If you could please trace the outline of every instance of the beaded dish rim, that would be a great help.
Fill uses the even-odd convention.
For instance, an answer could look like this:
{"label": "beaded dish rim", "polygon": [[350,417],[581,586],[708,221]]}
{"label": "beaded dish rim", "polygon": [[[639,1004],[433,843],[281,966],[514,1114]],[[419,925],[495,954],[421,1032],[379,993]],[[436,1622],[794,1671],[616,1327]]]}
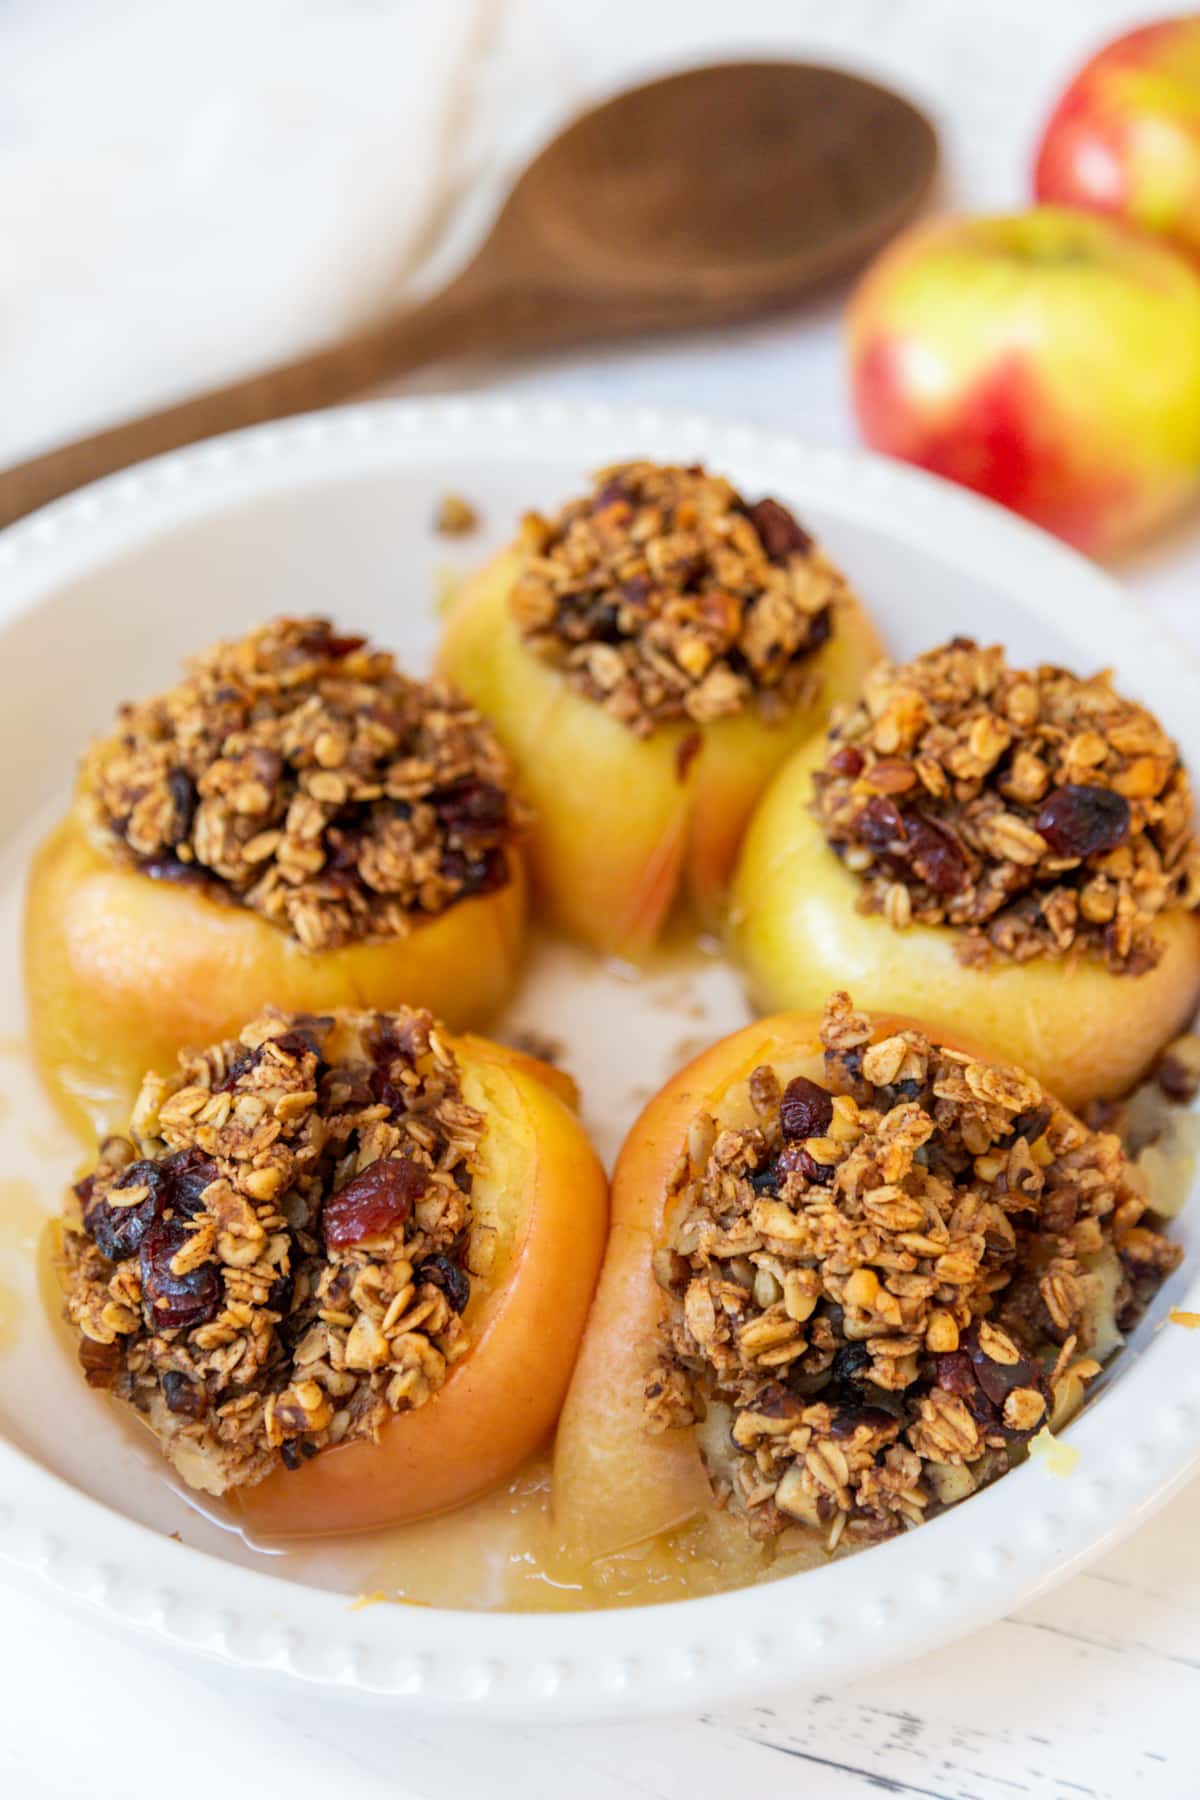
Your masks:
{"label": "beaded dish rim", "polygon": [[[353,1612],[345,1596],[250,1570],[168,1539],[91,1499],[0,1437],[0,1570],[170,1649],[427,1712],[551,1721],[692,1711],[805,1684],[857,1677],[981,1627],[1090,1562],[1167,1500],[1200,1463],[1200,1343],[1184,1330],[1158,1329],[1068,1432],[1080,1464],[1063,1480],[1034,1459],[929,1524],[854,1557],[791,1578],[717,1596],[603,1612],[472,1615],[469,1633],[453,1610],[380,1605]],[[1003,569],[1012,603],[1036,617],[1055,595],[1055,626],[1089,660],[1107,663],[1166,719],[1200,766],[1200,727],[1190,727],[1197,673],[1192,658],[1139,612],[1112,579],[1072,551],[992,504],[915,470],[860,452],[813,448],[792,435],[652,408],[439,399],[379,401],[256,428],[163,457],[80,491],[0,533],[0,632],[89,565],[214,511],[307,484],[402,469],[461,447],[507,459],[533,443],[596,466],[635,449],[663,460],[696,457],[733,472],[748,459],[794,504],[829,503],[866,526],[924,549],[968,576]],[[1181,1302],[1200,1309],[1200,1268]]]}

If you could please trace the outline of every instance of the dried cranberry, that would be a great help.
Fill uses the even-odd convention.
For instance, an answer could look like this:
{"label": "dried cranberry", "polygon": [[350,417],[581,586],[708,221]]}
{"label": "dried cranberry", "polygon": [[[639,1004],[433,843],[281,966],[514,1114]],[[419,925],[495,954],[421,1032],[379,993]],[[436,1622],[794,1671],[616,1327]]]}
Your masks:
{"label": "dried cranberry", "polygon": [[188,838],[191,829],[198,798],[196,787],[188,772],[180,766],[170,771],[167,777],[167,785],[175,815],[172,830],[172,841],[178,843]]}
{"label": "dried cranberry", "polygon": [[341,659],[363,647],[367,641],[365,637],[353,634],[329,635],[321,646],[324,654],[335,659]]}
{"label": "dried cranberry", "polygon": [[631,505],[633,497],[620,479],[615,477],[605,482],[592,496],[591,509],[593,513],[598,513],[616,505]]}
{"label": "dried cranberry", "polygon": [[889,852],[903,854],[907,843],[905,825],[899,810],[893,801],[884,796],[873,796],[858,813],[855,820],[855,827],[865,846],[877,853]]}
{"label": "dried cranberry", "polygon": [[966,1338],[966,1347],[978,1385],[995,1406],[1001,1407],[1010,1392],[1017,1387],[1041,1387],[1043,1371],[1037,1363],[1019,1354],[1016,1363],[1005,1364],[992,1360],[981,1347],[977,1329],[973,1327]]}
{"label": "dried cranberry", "polygon": [[217,1166],[196,1147],[174,1153],[160,1165],[166,1185],[165,1192],[167,1202],[181,1215],[191,1219],[201,1209],[203,1192],[219,1176]]}
{"label": "dried cranberry", "polygon": [[844,1345],[836,1354],[830,1371],[831,1379],[841,1384],[858,1379],[872,1364],[871,1354],[863,1343],[852,1342]]}
{"label": "dried cranberry", "polygon": [[948,895],[960,892],[967,882],[968,868],[965,854],[959,840],[948,827],[918,812],[905,814],[904,821],[909,840],[906,854],[916,874],[938,894]]}
{"label": "dried cranberry", "polygon": [[284,1054],[299,1060],[308,1054],[320,1058],[320,1046],[311,1031],[300,1029],[291,1029],[270,1040]]}
{"label": "dried cranberry", "polygon": [[1056,855],[1081,858],[1112,851],[1125,841],[1130,828],[1131,810],[1127,798],[1111,789],[1086,784],[1069,784],[1053,790],[1044,801],[1035,818],[1035,827]]}
{"label": "dried cranberry", "polygon": [[342,1247],[379,1234],[410,1218],[414,1204],[428,1187],[428,1172],[408,1155],[376,1160],[325,1201],[322,1213],[322,1231],[327,1248]]}
{"label": "dried cranberry", "polygon": [[295,1283],[293,1275],[290,1271],[277,1276],[267,1293],[266,1307],[280,1315],[281,1319],[286,1318],[291,1308]]}
{"label": "dried cranberry", "polygon": [[104,1199],[92,1199],[90,1184],[83,1208],[83,1225],[104,1257],[113,1262],[123,1261],[137,1253],[146,1235],[159,1215],[164,1199],[162,1165],[148,1160],[138,1160],[129,1165],[112,1185],[113,1192],[144,1186],[148,1189],[147,1196],[135,1205],[113,1204]]}
{"label": "dried cranberry", "polygon": [[635,608],[640,608],[644,606],[653,589],[653,584],[647,576],[638,574],[631,577],[622,583],[620,590],[623,603]]}
{"label": "dried cranberry", "polygon": [[193,1329],[211,1320],[218,1308],[222,1293],[222,1279],[213,1263],[206,1262],[182,1275],[175,1274],[170,1267],[173,1258],[191,1239],[191,1233],[183,1218],[159,1219],[143,1238],[140,1249],[143,1311],[148,1329],[154,1331],[171,1328]]}
{"label": "dried cranberry", "polygon": [[935,1358],[936,1384],[944,1390],[961,1397],[970,1394],[977,1386],[970,1356],[962,1350],[937,1354]]}
{"label": "dried cranberry", "polygon": [[797,1076],[790,1081],[785,1089],[781,1105],[781,1126],[785,1140],[798,1140],[824,1136],[830,1126],[833,1115],[833,1101],[829,1091],[804,1076]]}
{"label": "dried cranberry", "polygon": [[237,1056],[228,1067],[222,1079],[214,1085],[213,1093],[230,1092],[242,1079],[253,1071],[262,1060],[263,1050],[260,1046],[252,1050],[246,1050]]}
{"label": "dried cranberry", "polygon": [[767,1162],[747,1175],[750,1186],[757,1195],[778,1196],[781,1172],[776,1159]]}
{"label": "dried cranberry", "polygon": [[756,529],[768,559],[777,563],[785,563],[790,556],[804,552],[811,546],[813,540],[787,508],[773,498],[765,498],[746,508],[747,515]]}
{"label": "dried cranberry", "polygon": [[826,768],[829,773],[855,779],[865,767],[863,754],[854,746],[848,745],[832,753],[826,764]]}
{"label": "dried cranberry", "polygon": [[468,777],[437,791],[430,797],[444,824],[462,838],[492,837],[503,831],[508,819],[508,800],[503,790],[493,783]]}
{"label": "dried cranberry", "polygon": [[180,1371],[166,1371],[162,1378],[162,1388],[167,1407],[172,1413],[198,1419],[204,1416],[208,1405],[208,1398],[203,1386],[192,1381]]}
{"label": "dried cranberry", "polygon": [[469,1275],[461,1266],[443,1254],[435,1254],[419,1263],[414,1272],[414,1278],[417,1282],[426,1281],[440,1290],[453,1310],[461,1314],[469,1301],[471,1288]]}
{"label": "dried cranberry", "polygon": [[[857,1405],[838,1405],[831,1427],[831,1436],[836,1439],[850,1437],[859,1426],[865,1426],[875,1432],[889,1429],[901,1418],[905,1416],[903,1409],[870,1404]],[[886,1390],[876,1390],[882,1394]]]}

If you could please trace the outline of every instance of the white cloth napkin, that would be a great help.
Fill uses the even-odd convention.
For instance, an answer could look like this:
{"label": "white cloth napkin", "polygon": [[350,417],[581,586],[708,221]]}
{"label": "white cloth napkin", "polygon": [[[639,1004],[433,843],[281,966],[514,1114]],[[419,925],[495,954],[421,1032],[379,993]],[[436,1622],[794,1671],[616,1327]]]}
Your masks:
{"label": "white cloth napkin", "polygon": [[491,8],[481,0],[201,0],[9,0],[0,9],[0,462],[317,343],[374,312],[409,281],[446,214],[461,162],[460,121],[485,47]]}
{"label": "white cloth napkin", "polygon": [[724,0],[605,0],[601,6],[548,0],[7,0],[0,4],[0,463],[298,352],[364,320],[460,258],[516,167],[559,121],[590,99],[651,72],[724,55],[756,52],[834,61],[896,83],[931,110],[944,134],[947,197],[987,205],[1021,205],[1025,176],[1014,147],[1027,145],[1054,92],[1084,48],[1129,20],[1124,0],[1008,0],[969,6],[950,0],[755,0],[736,8]]}

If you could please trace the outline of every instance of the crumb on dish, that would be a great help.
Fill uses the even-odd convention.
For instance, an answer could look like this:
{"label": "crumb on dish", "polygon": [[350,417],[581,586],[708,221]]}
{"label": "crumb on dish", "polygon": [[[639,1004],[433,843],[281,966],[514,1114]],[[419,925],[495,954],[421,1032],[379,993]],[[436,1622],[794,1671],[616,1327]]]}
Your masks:
{"label": "crumb on dish", "polygon": [[488,724],[444,683],[411,680],[361,637],[339,635],[324,618],[279,618],[234,642],[223,642],[191,660],[185,678],[160,695],[122,706],[115,732],[92,746],[82,762],[81,792],[90,827],[109,850],[154,878],[197,884],[260,914],[315,952],[362,940],[397,938],[466,897],[496,891],[510,880],[509,851],[523,828],[523,814],[510,795],[508,764]]}
{"label": "crumb on dish", "polygon": [[810,659],[836,629],[835,608],[848,591],[844,580],[786,508],[773,498],[747,504],[729,482],[698,467],[679,468],[638,461],[601,470],[592,493],[563,507],[553,519],[528,514],[520,536],[523,564],[512,593],[512,612],[525,641],[543,659],[561,669],[573,689],[597,703],[639,736],[648,736],[662,723],[689,720],[702,725],[755,707],[768,722],[780,718],[814,691]]}
{"label": "crumb on dish", "polygon": [[655,1256],[655,1272],[669,1299],[661,1354],[646,1391],[646,1424],[658,1432],[716,1416],[721,1433],[708,1467],[718,1501],[742,1511],[753,1536],[770,1539],[795,1524],[822,1531],[830,1548],[872,1542],[910,1527],[1005,1472],[1036,1431],[1076,1410],[1086,1386],[1182,1253],[1159,1229],[1115,1135],[1091,1131],[1021,1071],[988,1065],[906,1029],[872,1044],[873,1026],[841,993],[829,1001],[822,1026],[826,1084],[799,1076],[784,1086],[769,1065],[750,1074],[748,1092],[755,1121],[744,1129],[722,1128],[708,1112],[696,1115],[674,1180],[666,1242]]}
{"label": "crumb on dish", "polygon": [[1190,786],[1176,747],[1148,710],[1114,693],[1108,673],[1084,679],[1051,665],[1025,671],[1008,667],[1003,650],[960,637],[903,665],[882,662],[871,672],[858,705],[835,714],[824,765],[815,777],[815,811],[827,840],[863,885],[862,910],[881,914],[898,930],[914,923],[960,926],[959,956],[966,964],[1094,952],[1116,973],[1136,975],[1154,967],[1161,955],[1153,920],[1164,909],[1200,901],[1200,867]]}
{"label": "crumb on dish", "polygon": [[435,529],[443,536],[465,536],[476,530],[480,522],[478,510],[463,496],[450,492],[440,498],[435,515]]}
{"label": "crumb on dish", "polygon": [[258,1482],[281,1463],[291,1469],[329,1445],[375,1436],[390,1415],[425,1404],[470,1342],[462,1315],[488,1249],[472,1226],[471,1178],[485,1120],[462,1100],[457,1059],[435,1022],[424,1011],[288,1016],[271,1009],[247,1025],[239,1038],[184,1057],[172,1077],[146,1076],[128,1135],[104,1141],[96,1168],[73,1188],[60,1263],[67,1318],[79,1334],[79,1358],[90,1384],[111,1392],[141,1412],[184,1481],[214,1493]]}

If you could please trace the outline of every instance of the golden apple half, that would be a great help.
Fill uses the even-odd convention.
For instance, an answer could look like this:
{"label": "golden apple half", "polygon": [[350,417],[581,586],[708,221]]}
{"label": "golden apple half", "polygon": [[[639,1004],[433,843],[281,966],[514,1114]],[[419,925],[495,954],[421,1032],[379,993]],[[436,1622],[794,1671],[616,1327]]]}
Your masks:
{"label": "golden apple half", "polygon": [[563,1076],[530,1058],[469,1036],[455,1041],[465,1101],[486,1115],[472,1190],[473,1220],[494,1229],[495,1252],[486,1279],[476,1281],[464,1317],[471,1344],[426,1405],[388,1420],[377,1443],[364,1440],[328,1449],[293,1472],[282,1469],[234,1498],[239,1515],[255,1537],[321,1536],[404,1523],[458,1506],[499,1484],[550,1438],[566,1392],[603,1254],[608,1214],[606,1178],[584,1131],[564,1097],[572,1088]]}
{"label": "golden apple half", "polygon": [[145,1071],[170,1069],[180,1049],[230,1038],[265,1004],[305,1013],[344,1007],[391,1009],[403,1004],[427,1007],[452,1027],[480,1022],[509,995],[519,969],[526,908],[526,884],[521,857],[511,852],[513,879],[496,893],[465,899],[403,938],[313,953],[253,911],[212,899],[200,890],[157,880],[112,860],[90,840],[75,810],[42,845],[31,870],[25,909],[25,966],[34,1050],[44,1081],[63,1116],[88,1142],[124,1126]]}
{"label": "golden apple half", "polygon": [[811,810],[813,771],[823,762],[824,746],[817,742],[800,751],[776,777],[751,824],[734,881],[730,937],[756,1005],[817,1009],[834,989],[846,988],[865,1006],[916,1015],[943,1032],[970,1037],[995,1059],[1024,1068],[1073,1110],[1098,1097],[1117,1097],[1136,1084],[1168,1041],[1185,1027],[1200,1003],[1200,918],[1181,909],[1164,912],[1154,923],[1163,953],[1155,969],[1141,976],[1115,975],[1095,955],[1066,960],[1042,958],[1020,965],[998,959],[984,968],[966,968],[956,957],[957,929],[917,924],[899,933],[881,916],[856,911],[863,886],[831,850]]}
{"label": "golden apple half", "polygon": [[536,816],[529,850],[535,890],[551,922],[601,952],[638,957],[652,946],[679,895],[687,896],[703,923],[719,920],[736,853],[753,804],[780,763],[823,722],[831,703],[851,697],[880,650],[864,609],[853,599],[837,602],[831,638],[810,660],[819,683],[816,698],[775,727],[750,712],[700,727],[685,722],[661,727],[648,739],[639,739],[598,705],[575,692],[524,644],[508,607],[509,594],[521,563],[517,551],[505,551],[464,588],[451,607],[439,656],[440,668],[493,725]]}

